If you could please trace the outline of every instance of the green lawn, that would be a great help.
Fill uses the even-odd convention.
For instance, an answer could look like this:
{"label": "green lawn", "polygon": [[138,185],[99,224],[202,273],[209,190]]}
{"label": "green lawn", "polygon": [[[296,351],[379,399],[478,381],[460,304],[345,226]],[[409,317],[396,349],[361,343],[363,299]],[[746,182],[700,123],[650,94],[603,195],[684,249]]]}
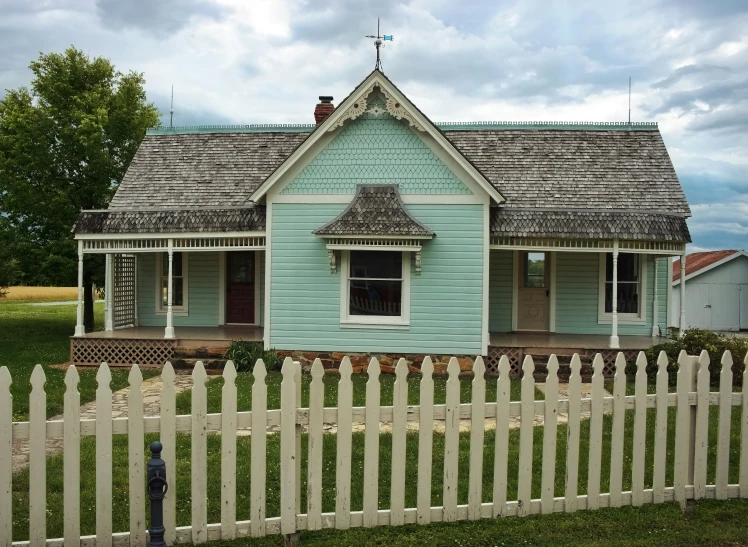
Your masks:
{"label": "green lawn", "polygon": [[[42,363],[47,380],[45,387],[47,395],[47,417],[62,413],[63,408],[64,382],[65,371],[48,366],[68,362],[70,354],[69,337],[73,334],[76,321],[76,305],[56,306],[28,306],[26,301],[0,301],[0,365],[9,367],[13,381],[11,388],[14,410],[14,420],[22,421],[28,419],[30,385],[29,381],[34,365]],[[79,389],[82,403],[94,400],[97,385],[95,379],[96,371],[92,369],[81,369]],[[117,390],[128,385],[127,376],[129,371],[113,368],[111,388]],[[95,319],[97,328],[103,328],[103,303],[96,303],[95,308]],[[144,371],[145,378],[154,375],[154,371]]]}
{"label": "green lawn", "polygon": [[[251,411],[251,391],[253,380],[251,373],[240,372],[236,378],[238,411]],[[268,409],[280,409],[280,388],[283,375],[279,372],[269,372],[266,377]],[[221,413],[221,390],[224,384],[223,377],[214,377],[207,383],[208,405],[208,413]],[[325,406],[332,407],[337,406],[337,392],[340,376],[332,371],[323,377],[325,392]],[[395,379],[395,374],[380,374],[380,405],[385,406],[392,405]],[[365,406],[365,386],[369,377],[365,374],[352,374],[353,390],[353,406]],[[421,375],[412,373],[408,378],[408,402],[412,405],[419,404]],[[444,404],[446,399],[446,375],[434,375],[433,379],[434,383],[434,404]],[[177,395],[177,413],[182,414],[190,414],[191,404],[191,391],[188,390]],[[461,403],[471,402],[471,388],[473,377],[463,376],[460,379]],[[308,407],[311,374],[303,373],[302,378],[302,407]],[[486,401],[496,401],[496,377],[488,377],[486,383]],[[520,400],[521,386],[519,379],[512,379],[510,396],[512,400]],[[536,388],[535,393],[536,400],[544,400],[543,392]]]}

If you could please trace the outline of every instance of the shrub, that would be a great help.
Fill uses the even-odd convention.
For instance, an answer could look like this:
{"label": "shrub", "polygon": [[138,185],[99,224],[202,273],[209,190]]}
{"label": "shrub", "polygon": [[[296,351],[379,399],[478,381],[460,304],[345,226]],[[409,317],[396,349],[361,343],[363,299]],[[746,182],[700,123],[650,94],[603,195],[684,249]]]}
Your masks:
{"label": "shrub", "polygon": [[262,359],[266,367],[266,371],[280,371],[282,366],[282,360],[274,349],[264,350],[262,342],[234,340],[230,344],[224,355],[225,358],[233,361],[237,371],[244,372],[252,372],[255,364],[257,360]]}
{"label": "shrub", "polygon": [[[748,338],[742,338],[701,329],[687,329],[682,338],[678,337],[678,331],[671,331],[671,338],[667,341],[653,346],[645,351],[647,359],[647,374],[652,377],[657,374],[657,360],[661,351],[665,352],[668,358],[668,366],[669,380],[672,386],[676,383],[676,376],[678,368],[677,360],[680,353],[683,349],[690,355],[700,355],[702,350],[706,350],[710,357],[710,380],[713,385],[718,385],[721,368],[721,360],[725,351],[730,351],[733,358],[733,363],[742,363],[748,351]],[[626,374],[634,374],[636,370],[635,359],[628,363]],[[734,376],[734,381],[739,384],[742,380],[742,374]]]}

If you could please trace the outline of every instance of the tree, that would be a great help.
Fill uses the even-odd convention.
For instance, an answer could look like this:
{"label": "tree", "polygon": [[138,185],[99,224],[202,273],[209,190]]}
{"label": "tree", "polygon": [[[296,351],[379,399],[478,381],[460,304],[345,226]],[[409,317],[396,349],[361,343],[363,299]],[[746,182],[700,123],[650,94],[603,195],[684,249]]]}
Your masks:
{"label": "tree", "polygon": [[[36,285],[77,285],[77,252],[71,229],[80,210],[105,208],[129,165],[148,128],[159,125],[159,111],[146,98],[143,73],[119,73],[109,60],[101,57],[92,59],[72,46],[63,53],[43,54],[29,65],[33,75],[31,86],[9,91],[0,104],[0,210],[7,220],[11,253],[18,265],[20,282]],[[87,260],[86,275],[87,295],[93,282],[102,280],[102,260]]]}

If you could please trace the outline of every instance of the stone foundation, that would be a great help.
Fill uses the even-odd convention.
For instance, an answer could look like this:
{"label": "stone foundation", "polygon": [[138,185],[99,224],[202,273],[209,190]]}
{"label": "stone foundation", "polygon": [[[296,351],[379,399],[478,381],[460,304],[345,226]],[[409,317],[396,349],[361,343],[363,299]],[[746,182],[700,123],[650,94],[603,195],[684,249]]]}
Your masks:
{"label": "stone foundation", "polygon": [[[287,351],[279,350],[278,355],[283,358],[290,357],[301,363],[302,370],[308,371],[315,360],[319,358],[325,370],[337,371],[343,358],[347,356],[351,362],[354,373],[365,373],[372,356],[378,359],[382,373],[393,373],[400,358],[404,358],[411,372],[420,373],[421,365],[425,357],[424,355],[412,354],[360,353],[355,353],[295,351]],[[453,355],[430,355],[434,368],[434,374],[446,375],[448,364]],[[456,355],[462,374],[471,373],[475,357]]]}

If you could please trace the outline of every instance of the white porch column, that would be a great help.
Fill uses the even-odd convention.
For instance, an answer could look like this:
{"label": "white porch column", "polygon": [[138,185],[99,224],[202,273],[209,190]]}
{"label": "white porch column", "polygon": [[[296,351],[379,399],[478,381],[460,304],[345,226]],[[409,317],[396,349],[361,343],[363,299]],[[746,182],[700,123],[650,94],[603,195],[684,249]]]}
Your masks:
{"label": "white porch column", "polygon": [[167,298],[167,312],[165,334],[164,338],[169,339],[174,339],[173,314],[172,306],[173,308],[173,239],[168,239],[168,275]]}
{"label": "white porch column", "polygon": [[653,309],[652,332],[652,336],[655,337],[659,336],[659,329],[658,318],[659,312],[658,289],[658,260],[656,256],[654,258],[654,266]]}
{"label": "white porch column", "polygon": [[682,337],[687,327],[686,320],[686,279],[686,255],[685,253],[681,256],[680,265],[680,319],[679,323],[680,335]]}
{"label": "white porch column", "polygon": [[105,259],[105,331],[113,331],[113,311],[112,307],[113,303],[113,293],[114,289],[112,259],[112,254],[107,253]]}
{"label": "white porch column", "polygon": [[85,330],[83,322],[83,241],[79,239],[78,244],[78,286],[77,309],[77,318],[74,336],[81,337],[85,335]]}
{"label": "white porch column", "polygon": [[619,349],[620,347],[618,333],[617,299],[617,291],[618,287],[617,276],[618,254],[618,241],[616,238],[613,243],[612,262],[613,262],[612,277],[612,328],[609,345],[611,349]]}

